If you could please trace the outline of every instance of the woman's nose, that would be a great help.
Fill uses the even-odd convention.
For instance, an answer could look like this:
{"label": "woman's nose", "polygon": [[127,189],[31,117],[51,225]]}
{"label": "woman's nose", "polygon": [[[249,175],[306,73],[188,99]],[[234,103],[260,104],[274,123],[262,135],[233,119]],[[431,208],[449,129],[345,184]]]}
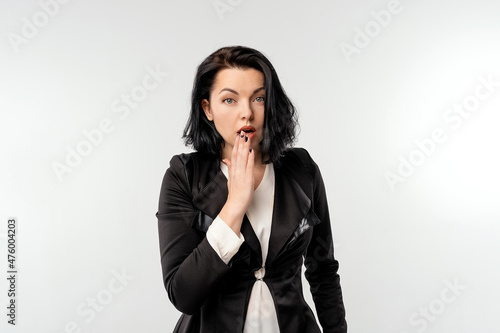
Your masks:
{"label": "woman's nose", "polygon": [[249,103],[243,103],[241,113],[241,117],[245,119],[253,119],[253,111]]}

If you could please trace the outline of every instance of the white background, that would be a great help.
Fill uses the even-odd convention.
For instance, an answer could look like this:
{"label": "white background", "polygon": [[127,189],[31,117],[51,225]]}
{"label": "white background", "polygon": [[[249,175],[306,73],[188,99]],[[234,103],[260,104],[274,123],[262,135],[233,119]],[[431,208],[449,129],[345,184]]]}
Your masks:
{"label": "white background", "polygon": [[[500,130],[500,2],[492,0],[419,1],[403,0],[391,7],[391,1],[286,1],[282,0],[108,1],[72,1],[64,4],[48,0],[34,1],[2,0],[0,4],[0,151],[0,268],[1,332],[171,332],[180,315],[170,303],[162,284],[156,214],[161,180],[172,155],[189,151],[180,140],[188,116],[190,95],[196,66],[210,53],[225,45],[246,45],[264,52],[274,65],[287,92],[299,111],[301,130],[297,145],[307,148],[322,170],[327,188],[349,329],[352,333],[474,332],[489,333],[499,331],[500,175]],[[18,218],[17,327],[7,325],[7,218]],[[170,73],[127,115],[113,112],[112,104],[141,85],[148,68]],[[109,119],[113,126],[76,166],[58,177],[53,164],[65,164],[69,148],[74,150],[86,140],[83,132],[95,130],[103,119]],[[476,89],[487,96],[459,123],[445,118],[453,104],[473,102]],[[426,155],[415,141],[428,142],[437,127],[447,139],[427,146]],[[391,187],[386,174],[397,175],[406,171]],[[114,278],[117,272],[130,277],[123,284]],[[496,82],[488,91],[479,78]],[[419,165],[404,169],[402,159]],[[343,52],[348,43],[357,53]],[[91,308],[92,299],[97,299],[98,311]]]}

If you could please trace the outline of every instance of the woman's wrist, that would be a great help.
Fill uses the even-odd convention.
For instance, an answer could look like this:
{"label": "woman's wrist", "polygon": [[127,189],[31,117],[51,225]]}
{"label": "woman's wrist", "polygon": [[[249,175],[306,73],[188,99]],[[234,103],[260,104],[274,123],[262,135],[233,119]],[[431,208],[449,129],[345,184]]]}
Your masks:
{"label": "woman's wrist", "polygon": [[241,226],[245,212],[240,208],[235,207],[232,203],[228,200],[219,213],[220,218],[239,236],[240,232]]}

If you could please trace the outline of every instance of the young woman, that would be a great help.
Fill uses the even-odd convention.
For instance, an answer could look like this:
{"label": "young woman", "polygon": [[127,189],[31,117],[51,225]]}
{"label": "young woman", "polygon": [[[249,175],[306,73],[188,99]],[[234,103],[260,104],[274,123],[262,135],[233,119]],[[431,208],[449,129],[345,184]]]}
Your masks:
{"label": "young woman", "polygon": [[324,332],[347,332],[337,261],[334,257],[330,221],[324,184],[318,167],[304,149],[289,148],[295,140],[296,111],[283,89],[272,65],[264,55],[251,48],[237,46],[221,48],[207,57],[198,68],[193,87],[190,117],[184,131],[184,140],[197,152],[174,156],[163,180],[157,214],[164,284],[171,302],[182,313],[174,332],[316,333],[321,331],[311,310],[303,298],[301,268],[305,264],[305,275],[310,285],[320,324]]}

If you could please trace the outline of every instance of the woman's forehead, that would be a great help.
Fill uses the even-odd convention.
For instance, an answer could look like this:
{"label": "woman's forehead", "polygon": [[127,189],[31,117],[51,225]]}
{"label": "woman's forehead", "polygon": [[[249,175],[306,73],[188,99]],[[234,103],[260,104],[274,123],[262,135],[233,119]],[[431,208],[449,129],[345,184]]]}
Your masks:
{"label": "woman's forehead", "polygon": [[246,69],[234,68],[227,68],[219,71],[216,76],[214,82],[214,91],[219,95],[220,89],[229,88],[236,91],[241,90],[248,90],[248,92],[252,92],[256,89],[261,88],[264,84],[264,75],[259,71],[255,69],[251,68]]}

